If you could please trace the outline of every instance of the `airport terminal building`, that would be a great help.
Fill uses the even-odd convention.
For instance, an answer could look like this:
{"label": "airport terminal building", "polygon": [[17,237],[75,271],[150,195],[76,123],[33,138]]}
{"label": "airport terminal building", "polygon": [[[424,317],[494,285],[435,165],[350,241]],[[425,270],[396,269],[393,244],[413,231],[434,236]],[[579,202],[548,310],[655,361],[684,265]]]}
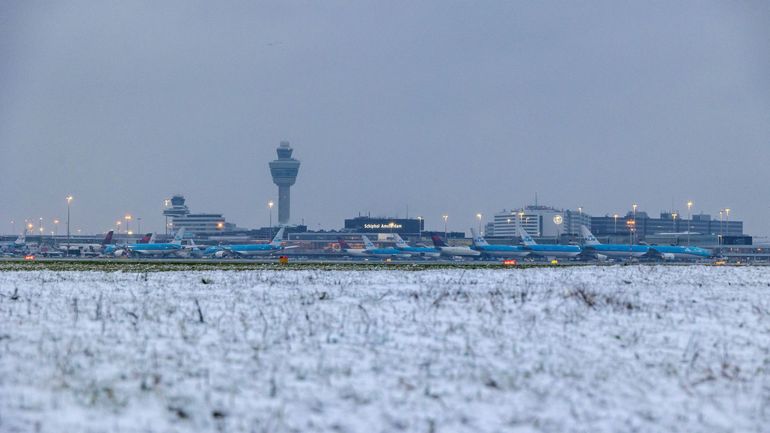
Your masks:
{"label": "airport terminal building", "polygon": [[421,218],[389,218],[385,217],[381,218],[373,218],[366,215],[344,220],[344,230],[359,233],[397,233],[402,236],[419,236],[424,230],[424,226],[425,220]]}
{"label": "airport terminal building", "polygon": [[517,237],[516,228],[517,218],[520,225],[533,237],[540,238],[558,239],[565,235],[571,235],[576,236],[580,234],[580,224],[591,228],[591,216],[582,212],[582,210],[577,211],[558,209],[547,206],[531,205],[521,209],[504,210],[494,215],[491,228],[487,226],[486,237],[511,238]]}
{"label": "airport terminal building", "polygon": [[167,219],[167,226],[169,231],[173,232],[184,227],[187,234],[193,236],[208,236],[231,232],[236,230],[235,224],[227,222],[222,214],[214,213],[191,213],[185,203],[185,199],[183,195],[178,194],[166,201],[163,214]]}

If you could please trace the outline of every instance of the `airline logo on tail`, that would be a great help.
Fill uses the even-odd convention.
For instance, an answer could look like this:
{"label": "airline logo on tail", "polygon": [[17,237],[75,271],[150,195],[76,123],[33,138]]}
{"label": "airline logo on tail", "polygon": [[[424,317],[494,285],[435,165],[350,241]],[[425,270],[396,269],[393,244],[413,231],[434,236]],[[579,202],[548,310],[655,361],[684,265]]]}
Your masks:
{"label": "airline logo on tail", "polygon": [[585,225],[581,225],[581,232],[584,239],[584,244],[587,245],[599,245],[600,243]]}
{"label": "airline logo on tail", "polygon": [[112,243],[113,234],[113,230],[110,230],[107,234],[102,242],[102,246],[108,245]]}
{"label": "airline logo on tail", "polygon": [[362,237],[365,247],[365,249],[369,250],[370,249],[374,249],[376,248],[374,244],[364,235],[362,235]]}
{"label": "airline logo on tail", "polygon": [[517,218],[516,223],[516,228],[522,240],[522,242],[525,246],[536,245],[536,243],[531,236],[527,233],[525,229],[522,228]]}
{"label": "airline logo on tail", "polygon": [[401,238],[399,234],[395,233],[393,236],[395,243],[398,248],[407,248],[408,246],[408,244]]}
{"label": "airline logo on tail", "polygon": [[285,227],[281,227],[274,237],[270,243],[271,246],[277,247],[281,245],[282,240]]}
{"label": "airline logo on tail", "polygon": [[474,246],[487,246],[489,245],[485,239],[481,236],[477,234],[474,228],[470,228],[471,232]]}
{"label": "airline logo on tail", "polygon": [[448,245],[437,235],[432,235],[431,238],[434,244],[434,246],[439,247],[445,247]]}
{"label": "airline logo on tail", "polygon": [[338,242],[340,246],[340,248],[344,250],[351,249],[350,245],[343,239],[342,238],[338,238]]}
{"label": "airline logo on tail", "polygon": [[170,243],[180,245],[184,236],[185,228],[186,227],[181,227],[177,232],[173,239],[173,242]]}

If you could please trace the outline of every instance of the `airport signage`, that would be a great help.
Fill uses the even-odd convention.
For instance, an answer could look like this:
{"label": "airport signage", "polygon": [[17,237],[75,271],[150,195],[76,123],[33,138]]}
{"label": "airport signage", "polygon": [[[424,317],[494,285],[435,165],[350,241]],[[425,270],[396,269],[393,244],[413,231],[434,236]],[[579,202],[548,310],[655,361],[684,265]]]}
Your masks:
{"label": "airport signage", "polygon": [[401,229],[403,225],[392,222],[391,222],[387,224],[376,224],[368,223],[363,225],[364,229]]}

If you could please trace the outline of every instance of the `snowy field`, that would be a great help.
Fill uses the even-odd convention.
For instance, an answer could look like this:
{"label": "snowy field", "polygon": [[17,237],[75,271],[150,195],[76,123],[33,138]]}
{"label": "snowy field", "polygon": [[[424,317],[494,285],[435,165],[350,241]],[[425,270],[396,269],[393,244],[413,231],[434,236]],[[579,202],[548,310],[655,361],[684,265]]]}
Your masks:
{"label": "snowy field", "polygon": [[574,431],[589,432],[770,432],[770,268],[631,266],[528,269],[401,271],[229,271],[136,273],[70,272],[0,272],[0,432],[394,432]]}

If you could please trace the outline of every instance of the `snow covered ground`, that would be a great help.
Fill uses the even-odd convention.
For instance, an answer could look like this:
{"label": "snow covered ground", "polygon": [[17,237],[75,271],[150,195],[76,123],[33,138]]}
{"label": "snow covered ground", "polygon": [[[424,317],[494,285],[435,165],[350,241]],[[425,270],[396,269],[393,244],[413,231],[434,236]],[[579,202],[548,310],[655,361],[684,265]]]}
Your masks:
{"label": "snow covered ground", "polygon": [[527,269],[404,271],[294,271],[116,273],[35,271],[0,273],[0,432],[272,432],[295,431],[419,432],[540,431],[761,432],[770,428],[770,268],[631,266]]}

